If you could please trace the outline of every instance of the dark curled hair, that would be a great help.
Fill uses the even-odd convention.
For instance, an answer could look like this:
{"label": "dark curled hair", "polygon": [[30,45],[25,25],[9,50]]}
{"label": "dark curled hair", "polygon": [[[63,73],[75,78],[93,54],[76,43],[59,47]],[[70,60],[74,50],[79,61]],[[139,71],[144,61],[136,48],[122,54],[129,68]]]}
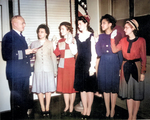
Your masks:
{"label": "dark curled hair", "polygon": [[87,23],[87,30],[92,33],[94,33],[94,30],[90,27],[89,23],[85,18],[84,16],[79,16],[81,17],[78,17],[77,21],[83,21],[83,23]]}
{"label": "dark curled hair", "polygon": [[[36,31],[38,35],[38,33],[40,28],[45,29],[45,31],[47,34],[46,36],[47,40],[50,33],[49,27],[47,25],[43,24],[39,25]],[[39,37],[38,38],[39,40]]]}
{"label": "dark curled hair", "polygon": [[112,16],[108,14],[106,14],[103,16],[102,17],[100,20],[100,24],[102,24],[102,20],[105,19],[110,23],[112,23],[111,29],[113,29],[116,25],[116,19]]}

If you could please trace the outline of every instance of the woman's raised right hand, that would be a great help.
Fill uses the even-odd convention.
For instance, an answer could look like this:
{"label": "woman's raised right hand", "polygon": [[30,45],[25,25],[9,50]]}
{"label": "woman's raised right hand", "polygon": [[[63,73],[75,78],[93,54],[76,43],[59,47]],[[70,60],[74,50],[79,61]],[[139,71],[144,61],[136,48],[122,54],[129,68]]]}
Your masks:
{"label": "woman's raised right hand", "polygon": [[111,39],[114,39],[116,37],[117,33],[117,29],[115,29],[111,34]]}
{"label": "woman's raised right hand", "polygon": [[52,39],[52,40],[55,44],[56,46],[58,42],[58,41],[57,37],[54,35]]}
{"label": "woman's raised right hand", "polygon": [[53,47],[54,51],[55,50],[58,42],[57,37],[54,35],[52,39]]}

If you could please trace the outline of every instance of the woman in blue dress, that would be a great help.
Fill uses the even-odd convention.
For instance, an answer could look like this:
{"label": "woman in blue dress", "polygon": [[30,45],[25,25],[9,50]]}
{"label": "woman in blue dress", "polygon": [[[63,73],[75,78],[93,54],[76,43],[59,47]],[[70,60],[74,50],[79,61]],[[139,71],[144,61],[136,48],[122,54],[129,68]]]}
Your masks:
{"label": "woman in blue dress", "polygon": [[[103,16],[102,17],[100,21],[101,27],[101,29],[103,33],[99,35],[99,38],[97,43],[96,44],[96,50],[98,57],[98,61],[99,61],[97,77],[98,81],[98,88],[99,92],[103,93],[104,97],[105,104],[106,108],[106,118],[110,116],[111,118],[114,117],[115,111],[115,107],[117,95],[119,91],[119,71],[121,66],[122,60],[122,56],[121,51],[117,53],[116,54],[112,53],[110,41],[110,37],[111,33],[116,25],[116,20],[111,15],[107,14]],[[119,32],[117,37],[116,35],[116,45],[122,37],[122,34],[120,33]],[[110,107],[110,101],[111,103],[111,110]]]}

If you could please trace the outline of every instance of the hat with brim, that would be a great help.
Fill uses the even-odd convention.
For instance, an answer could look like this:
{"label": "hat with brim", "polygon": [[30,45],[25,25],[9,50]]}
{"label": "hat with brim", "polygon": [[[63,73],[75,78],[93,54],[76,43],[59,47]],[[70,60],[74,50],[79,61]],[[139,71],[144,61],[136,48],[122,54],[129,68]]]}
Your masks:
{"label": "hat with brim", "polygon": [[138,26],[139,28],[139,26],[138,22],[134,19],[130,20],[127,20],[126,23],[128,23],[134,28],[137,30],[139,30]]}

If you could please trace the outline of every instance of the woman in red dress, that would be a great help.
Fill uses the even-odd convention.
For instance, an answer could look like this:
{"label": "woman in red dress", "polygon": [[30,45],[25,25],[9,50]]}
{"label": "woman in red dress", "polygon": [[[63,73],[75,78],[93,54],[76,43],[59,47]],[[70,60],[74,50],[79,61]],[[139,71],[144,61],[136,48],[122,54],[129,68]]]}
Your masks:
{"label": "woman in red dress", "polygon": [[69,115],[72,116],[74,100],[75,100],[76,92],[74,88],[73,89],[74,84],[75,70],[75,63],[74,54],[76,54],[76,52],[72,51],[72,38],[73,40],[72,33],[72,28],[70,23],[66,22],[62,22],[59,27],[60,33],[60,34],[62,37],[62,39],[61,39],[57,42],[54,41],[53,43],[54,47],[54,51],[55,55],[59,57],[58,71],[57,82],[57,92],[59,92],[63,93],[64,97],[65,104],[65,108],[62,114],[62,116],[66,116],[68,113],[69,111]]}
{"label": "woman in red dress", "polygon": [[115,37],[118,31],[114,30],[111,36],[111,43],[112,51],[115,53],[119,51],[120,50],[122,50],[123,57],[123,61],[121,69],[120,83],[119,96],[125,99],[127,99],[128,115],[129,113],[128,120],[131,120],[136,119],[140,104],[140,101],[144,99],[144,83],[146,68],[146,46],[145,39],[137,36],[138,28],[138,22],[134,19],[126,21],[124,29],[125,33],[128,36],[123,38],[122,38],[117,46],[115,44],[114,36]]}

